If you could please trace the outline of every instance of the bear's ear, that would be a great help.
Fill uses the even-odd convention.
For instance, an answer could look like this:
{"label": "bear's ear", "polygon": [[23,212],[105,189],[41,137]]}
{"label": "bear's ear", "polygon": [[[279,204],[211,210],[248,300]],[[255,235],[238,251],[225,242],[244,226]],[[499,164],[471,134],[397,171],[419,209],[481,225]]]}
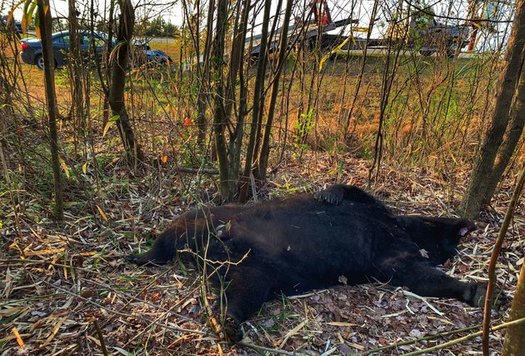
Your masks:
{"label": "bear's ear", "polygon": [[462,237],[464,237],[468,235],[471,232],[476,230],[476,226],[473,221],[467,220],[462,220],[458,231],[458,235]]}

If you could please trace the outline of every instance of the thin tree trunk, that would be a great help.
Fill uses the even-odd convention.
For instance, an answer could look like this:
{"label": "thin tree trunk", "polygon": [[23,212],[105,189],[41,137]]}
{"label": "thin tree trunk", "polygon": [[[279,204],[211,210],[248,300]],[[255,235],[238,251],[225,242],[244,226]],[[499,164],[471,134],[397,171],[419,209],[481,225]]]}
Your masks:
{"label": "thin tree trunk", "polygon": [[226,33],[228,0],[218,0],[217,5],[217,14],[216,27],[212,53],[213,63],[213,74],[215,78],[214,95],[214,127],[216,151],[219,163],[220,187],[222,198],[227,201],[231,201],[235,194],[235,185],[236,177],[231,176],[230,166],[230,162],[225,134],[228,124],[228,118],[226,114],[223,100],[224,96],[224,75],[223,71],[224,61],[225,33]]}
{"label": "thin tree trunk", "polygon": [[80,52],[80,40],[78,32],[78,24],[75,4],[75,0],[68,0],[68,19],[70,43],[70,49],[68,61],[69,76],[70,80],[72,104],[71,105],[71,118],[74,125],[74,133],[77,138],[74,143],[80,142],[84,143],[86,135],[86,123],[85,118],[82,73],[82,60]]}
{"label": "thin tree trunk", "polygon": [[[109,65],[110,61],[110,56],[113,49],[114,21],[115,4],[116,0],[109,0],[108,26],[108,32],[107,30],[108,38],[107,45],[104,62],[107,68],[106,73],[107,82],[105,82],[100,69],[100,64],[98,61],[97,68],[99,71],[100,80],[104,95],[103,112],[103,126],[104,128],[109,119],[109,111],[110,107],[109,102],[109,90],[111,74],[111,69]],[[91,0],[91,27],[94,32],[94,0]]]}
{"label": "thin tree trunk", "polygon": [[[254,152],[253,158],[257,160],[259,149],[261,143],[263,123],[263,118],[265,106],[265,97],[267,93],[267,88],[265,84],[264,78],[266,77],[266,72],[268,65],[270,62],[270,58],[269,56],[272,48],[268,48],[265,59],[264,64],[262,90],[258,112],[258,120],[257,131],[255,136],[256,138],[253,152]],[[267,37],[267,45],[268,45],[274,42],[274,37],[276,29],[283,0],[278,0],[277,3],[275,15],[273,20],[272,25]],[[252,166],[252,171],[255,179],[258,179],[257,167],[257,163],[255,160]]]}
{"label": "thin tree trunk", "polygon": [[51,17],[49,0],[37,0],[38,12],[40,23],[40,31],[42,39],[42,46],[45,69],[44,72],[45,82],[45,86],[49,125],[50,145],[52,163],[52,167],[54,179],[54,192],[55,196],[54,217],[58,220],[63,220],[63,197],[61,175],[59,159],[58,134],[56,119],[58,114],[55,86],[54,67],[54,60],[52,47],[51,30]]}
{"label": "thin tree trunk", "polygon": [[258,175],[258,179],[265,180],[270,150],[269,146],[270,142],[270,137],[272,128],[280,82],[280,76],[284,67],[288,50],[288,36],[289,24],[292,12],[293,0],[288,0],[286,6],[279,46],[279,54],[276,72],[273,79],[271,96],[270,100],[268,116],[264,133],[261,150],[259,156]]}
{"label": "thin tree trunk", "polygon": [[501,144],[509,122],[509,112],[516,89],[523,64],[525,41],[525,0],[517,0],[516,5],[516,12],[512,29],[508,44],[508,51],[506,57],[506,65],[500,76],[495,108],[492,114],[491,125],[487,133],[483,144],[480,150],[479,158],[475,165],[469,184],[468,190],[462,202],[461,211],[464,216],[473,217],[478,213],[483,205],[489,202],[493,192],[489,191],[491,186],[495,186],[501,177],[494,175],[494,162]]}
{"label": "thin tree trunk", "polygon": [[255,83],[253,107],[252,108],[252,119],[248,144],[247,149],[243,174],[241,180],[239,200],[244,203],[247,200],[250,177],[253,166],[253,160],[256,154],[256,143],[259,139],[256,134],[260,132],[259,127],[261,123],[261,112],[264,102],[264,82],[267,59],[267,44],[269,28],[270,16],[271,0],[265,0],[263,19],[261,34],[260,50],[257,62],[257,70]]}
{"label": "thin tree trunk", "polygon": [[247,107],[246,99],[247,93],[247,86],[244,80],[244,53],[251,2],[250,0],[244,0],[242,3],[242,8],[237,8],[239,21],[236,21],[234,42],[232,44],[231,59],[232,57],[228,87],[230,92],[230,96],[227,104],[229,104],[226,109],[229,118],[231,115],[231,111],[237,101],[235,96],[238,77],[239,88],[238,92],[239,100],[239,108],[235,110],[237,117],[237,121],[230,136],[230,156],[233,175],[238,178],[240,170],[241,161],[240,157],[243,140],[244,126]]}
{"label": "thin tree trunk", "polygon": [[[376,16],[379,5],[379,0],[375,0],[372,7],[371,18],[369,25],[368,30],[360,66],[360,70],[355,87],[355,92],[346,117],[346,123],[344,128],[344,132],[343,137],[345,143],[349,134],[349,130],[352,118],[356,105],[365,73],[366,64],[368,56],[368,44],[371,38],[373,28],[375,21]],[[351,47],[350,45],[348,51],[349,51]]]}
{"label": "thin tree trunk", "polygon": [[130,53],[130,45],[132,38],[135,19],[134,14],[134,10],[130,0],[120,0],[119,3],[121,9],[117,37],[118,45],[116,56],[116,60],[113,64],[109,94],[109,102],[113,115],[118,115],[116,122],[121,139],[129,162],[134,164],[143,159],[143,155],[139,146],[136,142],[133,130],[130,124],[128,113],[125,104],[125,94],[126,72],[128,66]]}
{"label": "thin tree trunk", "polygon": [[[522,354],[525,349],[525,323],[518,324],[508,327],[502,351],[502,356],[517,356]],[[523,263],[521,267],[520,273],[517,284],[517,288],[515,292],[511,308],[510,317],[510,321],[525,318],[525,263]]]}
{"label": "thin tree trunk", "polygon": [[[522,355],[525,349],[525,325],[523,322],[522,324],[510,326],[507,330],[502,351],[502,356]],[[520,273],[518,278],[516,291],[515,291],[510,313],[510,321],[519,319],[525,317],[525,263],[522,263]],[[524,165],[513,196],[512,201],[519,200],[519,197],[523,189],[525,182],[525,165]]]}
{"label": "thin tree trunk", "polygon": [[491,306],[493,291],[495,287],[496,274],[495,274],[497,262],[505,236],[513,216],[525,183],[525,165],[524,165],[506,213],[504,220],[497,238],[495,242],[488,269],[488,282],[484,305],[483,334],[482,338],[483,352],[484,355],[489,355],[489,337],[491,317]]}
{"label": "thin tree trunk", "polygon": [[[495,159],[494,168],[487,187],[487,196],[490,197],[494,194],[498,181],[503,174],[519,142],[522,135],[525,123],[525,74],[523,73],[524,67],[522,62],[521,72],[519,75],[519,81],[515,96],[510,109],[509,120],[506,133],[503,141]],[[525,60],[525,51],[522,59]]]}
{"label": "thin tree trunk", "polygon": [[[203,151],[206,138],[206,112],[210,79],[210,60],[212,48],[213,20],[214,16],[215,0],[210,0],[208,8],[206,31],[206,39],[204,47],[202,62],[200,56],[200,50],[196,50],[197,60],[197,68],[199,80],[199,90],[197,100],[197,117],[196,122],[198,130],[197,142]],[[200,49],[200,32],[198,24],[196,28],[196,33],[198,49]],[[196,21],[198,23],[198,17]]]}
{"label": "thin tree trunk", "polygon": [[[238,74],[241,69],[244,49],[244,41],[243,32],[241,28],[242,22],[241,0],[235,4],[235,19],[233,29],[233,35],[227,79],[225,90],[225,114],[229,118],[236,102],[236,82]],[[232,140],[230,144],[234,143]]]}

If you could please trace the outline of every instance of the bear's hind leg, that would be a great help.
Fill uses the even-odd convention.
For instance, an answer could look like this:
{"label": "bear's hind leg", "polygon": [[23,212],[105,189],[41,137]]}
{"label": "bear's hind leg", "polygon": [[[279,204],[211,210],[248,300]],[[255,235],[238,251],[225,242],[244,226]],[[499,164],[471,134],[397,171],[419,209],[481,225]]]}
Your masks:
{"label": "bear's hind leg", "polygon": [[433,267],[426,263],[420,262],[410,261],[406,260],[399,261],[393,265],[383,266],[385,274],[390,274],[391,278],[389,284],[396,286],[402,286],[406,287],[411,291],[422,296],[435,297],[454,298],[465,302],[472,306],[483,306],[485,293],[486,289],[484,285],[477,283],[469,283],[460,281]]}
{"label": "bear's hind leg", "polygon": [[224,295],[220,297],[225,299],[225,319],[223,324],[225,335],[230,342],[237,342],[241,340],[243,336],[239,325],[259,310],[264,302],[270,299],[274,284],[274,276],[270,276],[259,267],[235,266],[228,272],[227,277],[228,281],[225,287]]}

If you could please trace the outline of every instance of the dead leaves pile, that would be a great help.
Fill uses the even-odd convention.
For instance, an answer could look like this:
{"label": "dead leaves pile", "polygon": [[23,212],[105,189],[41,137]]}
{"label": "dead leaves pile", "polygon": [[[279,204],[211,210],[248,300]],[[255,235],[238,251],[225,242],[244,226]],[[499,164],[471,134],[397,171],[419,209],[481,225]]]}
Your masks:
{"label": "dead leaves pile", "polygon": [[[279,354],[338,355],[375,353],[396,355],[433,346],[478,330],[483,312],[458,301],[418,297],[404,290],[380,285],[342,286],[266,303],[259,313],[243,324],[246,337],[240,345],[231,346],[221,342],[207,321],[204,305],[213,304],[215,298],[211,292],[203,290],[201,280],[191,266],[174,266],[138,268],[125,263],[122,257],[139,248],[145,249],[145,237],[164,226],[185,207],[171,205],[175,197],[167,191],[153,193],[129,183],[128,192],[95,207],[93,214],[84,216],[68,214],[63,225],[58,226],[45,219],[37,222],[24,216],[9,214],[3,219],[0,279],[0,328],[2,332],[0,351],[1,355],[22,354],[110,354],[121,355],[162,354],[192,355],[199,354]],[[451,215],[463,190],[425,172],[400,170],[383,166],[381,175],[374,185],[374,192],[398,212],[434,215]],[[268,190],[270,197],[289,194],[299,190],[313,191],[336,181],[366,186],[368,170],[366,161],[340,156],[337,161],[321,154],[305,154],[301,161],[290,159],[270,182]],[[453,275],[469,280],[484,281],[491,249],[512,192],[513,180],[510,176],[499,192],[490,211],[484,214],[476,232],[462,244],[459,257],[444,267]],[[523,256],[523,242],[519,238],[525,235],[525,220],[521,204],[506,241],[497,271],[498,283],[509,296],[513,291]],[[479,339],[474,339],[440,350],[441,354],[480,353]],[[494,332],[490,340],[494,351],[502,346],[503,332]],[[506,309],[492,312],[496,324],[506,319]],[[465,182],[466,172],[452,172],[457,181]],[[176,181],[167,181],[163,186],[173,186]]]}

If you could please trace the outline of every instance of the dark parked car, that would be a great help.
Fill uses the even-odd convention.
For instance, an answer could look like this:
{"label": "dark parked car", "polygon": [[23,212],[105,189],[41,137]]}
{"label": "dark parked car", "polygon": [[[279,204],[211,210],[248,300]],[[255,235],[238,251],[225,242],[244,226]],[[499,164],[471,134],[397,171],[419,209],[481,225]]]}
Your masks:
{"label": "dark parked car", "polygon": [[144,64],[153,63],[165,64],[166,65],[173,63],[173,61],[170,56],[163,51],[162,50],[154,49],[150,47],[148,42],[135,42],[134,46],[136,50],[135,53],[139,56],[136,59],[136,64],[140,65]]}
{"label": "dark parked car", "polygon": [[391,37],[394,41],[404,44],[407,48],[416,49],[424,56],[429,56],[435,53],[453,57],[459,54],[460,50],[468,45],[471,27],[467,25],[460,25],[439,23],[436,19],[433,11],[430,6],[423,11],[417,11],[404,21],[398,22],[391,22],[387,31],[387,37]]}
{"label": "dark parked car", "polygon": [[[106,48],[107,37],[106,33],[98,32],[85,31],[79,33],[80,41],[80,49],[85,59],[92,59],[101,60],[102,54]],[[21,42],[21,58],[26,63],[36,65],[39,69],[44,69],[44,63],[42,55],[42,47],[40,39],[23,39]],[[68,30],[52,34],[52,46],[54,54],[55,66],[60,67],[64,66],[67,62],[67,54],[70,48],[70,38]],[[143,64],[152,62],[156,63],[167,64],[172,62],[171,58],[164,52],[159,50],[152,50],[146,42],[138,46],[134,46],[139,56],[138,64]]]}
{"label": "dark parked car", "polygon": [[7,16],[0,16],[0,32],[8,32],[12,30],[13,31],[19,34],[22,33],[22,29],[21,22],[17,20],[11,20],[10,22]]}

